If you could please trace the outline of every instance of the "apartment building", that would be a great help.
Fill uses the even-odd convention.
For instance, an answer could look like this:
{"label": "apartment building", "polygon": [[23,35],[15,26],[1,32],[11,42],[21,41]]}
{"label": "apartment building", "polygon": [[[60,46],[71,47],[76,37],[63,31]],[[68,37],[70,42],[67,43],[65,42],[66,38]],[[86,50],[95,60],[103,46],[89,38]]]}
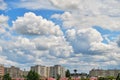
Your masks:
{"label": "apartment building", "polygon": [[40,76],[45,77],[49,77],[49,68],[45,66],[39,65],[35,65],[37,66],[33,66],[32,65],[31,70],[37,72]]}
{"label": "apartment building", "polygon": [[89,73],[90,76],[103,77],[112,76],[116,77],[118,74],[119,72],[120,74],[120,70],[115,69],[111,70],[107,70],[99,69],[92,69]]}
{"label": "apartment building", "polygon": [[60,65],[54,65],[56,66],[51,66],[50,69],[50,77],[57,78],[58,74],[60,77],[65,77],[65,68]]}
{"label": "apartment building", "polygon": [[29,72],[20,70],[20,68],[13,66],[9,67],[5,67],[5,71],[4,69],[6,75],[6,73],[9,73],[12,78],[22,78],[22,77],[27,75],[27,73]]}

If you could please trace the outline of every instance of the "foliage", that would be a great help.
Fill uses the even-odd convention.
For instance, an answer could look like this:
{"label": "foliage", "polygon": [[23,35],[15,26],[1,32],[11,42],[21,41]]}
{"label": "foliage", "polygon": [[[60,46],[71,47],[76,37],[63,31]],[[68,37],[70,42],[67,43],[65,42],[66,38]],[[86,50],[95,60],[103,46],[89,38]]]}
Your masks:
{"label": "foliage", "polygon": [[27,80],[39,80],[40,77],[39,74],[34,71],[29,71],[28,75],[27,76]]}
{"label": "foliage", "polygon": [[111,76],[107,76],[109,77],[99,77],[98,80],[113,80],[115,78]]}
{"label": "foliage", "polygon": [[98,80],[107,80],[103,77],[99,77]]}
{"label": "foliage", "polygon": [[55,80],[60,80],[61,77],[58,73],[57,75],[57,79]]}
{"label": "foliage", "polygon": [[108,76],[107,78],[108,80],[112,80],[115,79],[114,76]]}
{"label": "foliage", "polygon": [[118,73],[118,75],[116,79],[116,80],[120,80],[120,73]]}
{"label": "foliage", "polygon": [[71,75],[69,70],[67,70],[66,73],[66,77],[69,78],[70,78]]}
{"label": "foliage", "polygon": [[7,75],[6,73],[3,77],[3,80],[12,80],[8,72]]}

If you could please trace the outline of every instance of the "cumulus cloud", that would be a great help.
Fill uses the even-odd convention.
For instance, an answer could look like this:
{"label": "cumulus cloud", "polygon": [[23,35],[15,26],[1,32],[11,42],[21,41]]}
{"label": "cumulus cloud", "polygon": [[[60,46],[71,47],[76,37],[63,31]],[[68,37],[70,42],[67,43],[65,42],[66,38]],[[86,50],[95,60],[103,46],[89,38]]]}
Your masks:
{"label": "cumulus cloud", "polygon": [[66,31],[66,35],[67,41],[69,41],[73,47],[75,52],[78,53],[89,53],[89,51],[91,43],[95,42],[98,43],[102,41],[103,39],[100,33],[94,29],[92,28],[87,28],[89,29],[85,29],[75,30],[76,29],[68,30]]}
{"label": "cumulus cloud", "polygon": [[1,10],[5,10],[7,8],[7,4],[3,1],[5,0],[0,0],[0,6],[1,4],[0,9]]}
{"label": "cumulus cloud", "polygon": [[[20,33],[16,36],[12,35],[10,40],[8,42],[6,39],[2,40],[0,40],[0,42],[2,49],[3,52],[0,54],[3,56],[7,56],[7,59],[12,61],[14,62],[18,62],[20,64],[28,63],[29,64],[34,64],[38,63],[51,64],[54,62],[48,62],[44,63],[46,60],[49,61],[54,58],[55,59],[63,58],[67,58],[73,55],[73,49],[71,45],[67,42],[63,34],[63,33],[58,25],[56,25],[51,21],[47,21],[49,20],[44,19],[40,16],[36,16],[34,13],[28,12],[30,13],[24,13],[26,14],[22,17],[17,18],[16,21],[13,22],[13,26],[11,30],[11,32],[16,31],[16,33]],[[36,37],[32,37],[35,35],[37,35]],[[57,65],[57,62],[54,63],[54,64],[56,63]],[[23,36],[20,35],[22,34]],[[3,45],[6,44],[8,45]],[[13,32],[12,34],[14,34]],[[14,59],[13,57],[14,55]]]}
{"label": "cumulus cloud", "polygon": [[37,49],[43,51],[41,50],[45,51],[48,50],[49,51],[49,55],[53,56],[54,55],[56,57],[67,57],[71,56],[71,55],[73,52],[72,47],[68,44],[70,43],[66,42],[65,38],[63,37],[49,36],[51,37],[40,37],[33,40],[33,42],[35,42]]}
{"label": "cumulus cloud", "polygon": [[54,35],[58,36],[63,35],[62,31],[61,31],[59,26],[54,24],[52,21],[48,21],[47,19],[43,19],[42,16],[36,16],[34,13],[30,12],[29,13],[25,13],[24,16],[25,17],[18,17],[18,19],[17,20],[13,22],[13,30],[17,31],[17,32],[22,34],[37,35]]}

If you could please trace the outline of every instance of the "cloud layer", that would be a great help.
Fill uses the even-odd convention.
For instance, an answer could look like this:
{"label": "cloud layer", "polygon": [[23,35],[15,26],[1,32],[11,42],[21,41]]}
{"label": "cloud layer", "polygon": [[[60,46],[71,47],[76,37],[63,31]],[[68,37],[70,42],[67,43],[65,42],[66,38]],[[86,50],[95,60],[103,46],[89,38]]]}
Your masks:
{"label": "cloud layer", "polygon": [[[20,0],[20,4],[13,2],[9,3],[9,5],[12,4],[12,7],[17,8],[25,8],[30,10],[34,10],[33,12],[27,12],[21,16],[17,17],[13,22],[11,27],[8,23],[9,21],[9,16],[6,16],[2,14],[0,16],[0,62],[3,63],[7,64],[20,66],[27,67],[35,64],[48,65],[60,64],[71,70],[78,69],[78,71],[84,71],[88,72],[90,69],[94,68],[98,68],[98,67],[107,69],[108,68],[119,68],[120,64],[119,59],[120,61],[120,41],[119,34],[117,34],[113,32],[119,32],[120,30],[120,0],[110,0],[112,1],[106,0],[90,0],[92,1],[84,0],[76,0],[72,1],[68,0],[64,1],[65,0],[36,0],[38,1],[30,0]],[[50,19],[49,20],[39,15],[34,13],[35,10],[40,10],[41,9],[60,10],[64,11],[64,13],[60,14],[52,14]],[[1,7],[0,5],[0,10],[3,10],[7,8],[7,3],[6,3],[2,0],[0,1]],[[110,39],[114,37],[111,37],[112,33],[113,33],[115,34],[114,39]],[[100,27],[101,31],[95,28],[95,26]],[[111,32],[106,34],[101,30]]]}

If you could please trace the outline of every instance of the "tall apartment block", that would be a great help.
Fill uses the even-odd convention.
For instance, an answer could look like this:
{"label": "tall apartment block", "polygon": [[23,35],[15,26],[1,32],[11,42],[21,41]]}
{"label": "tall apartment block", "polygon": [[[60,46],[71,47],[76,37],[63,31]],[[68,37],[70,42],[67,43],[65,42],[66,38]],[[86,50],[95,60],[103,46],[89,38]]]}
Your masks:
{"label": "tall apartment block", "polygon": [[3,76],[4,74],[4,65],[0,64],[0,76]]}
{"label": "tall apartment block", "polygon": [[62,77],[65,77],[65,68],[60,65],[51,66],[49,67],[38,65],[34,66],[33,67],[32,65],[31,70],[37,72],[40,76],[48,78],[48,77],[52,77],[57,78],[58,75]]}
{"label": "tall apartment block", "polygon": [[58,75],[62,77],[65,77],[65,68],[60,65],[54,65],[56,66],[51,66],[50,69],[50,77],[58,78],[57,77]]}
{"label": "tall apartment block", "polygon": [[49,77],[49,67],[38,65],[34,66],[33,67],[32,65],[31,70],[36,72],[41,76],[45,77]]}

